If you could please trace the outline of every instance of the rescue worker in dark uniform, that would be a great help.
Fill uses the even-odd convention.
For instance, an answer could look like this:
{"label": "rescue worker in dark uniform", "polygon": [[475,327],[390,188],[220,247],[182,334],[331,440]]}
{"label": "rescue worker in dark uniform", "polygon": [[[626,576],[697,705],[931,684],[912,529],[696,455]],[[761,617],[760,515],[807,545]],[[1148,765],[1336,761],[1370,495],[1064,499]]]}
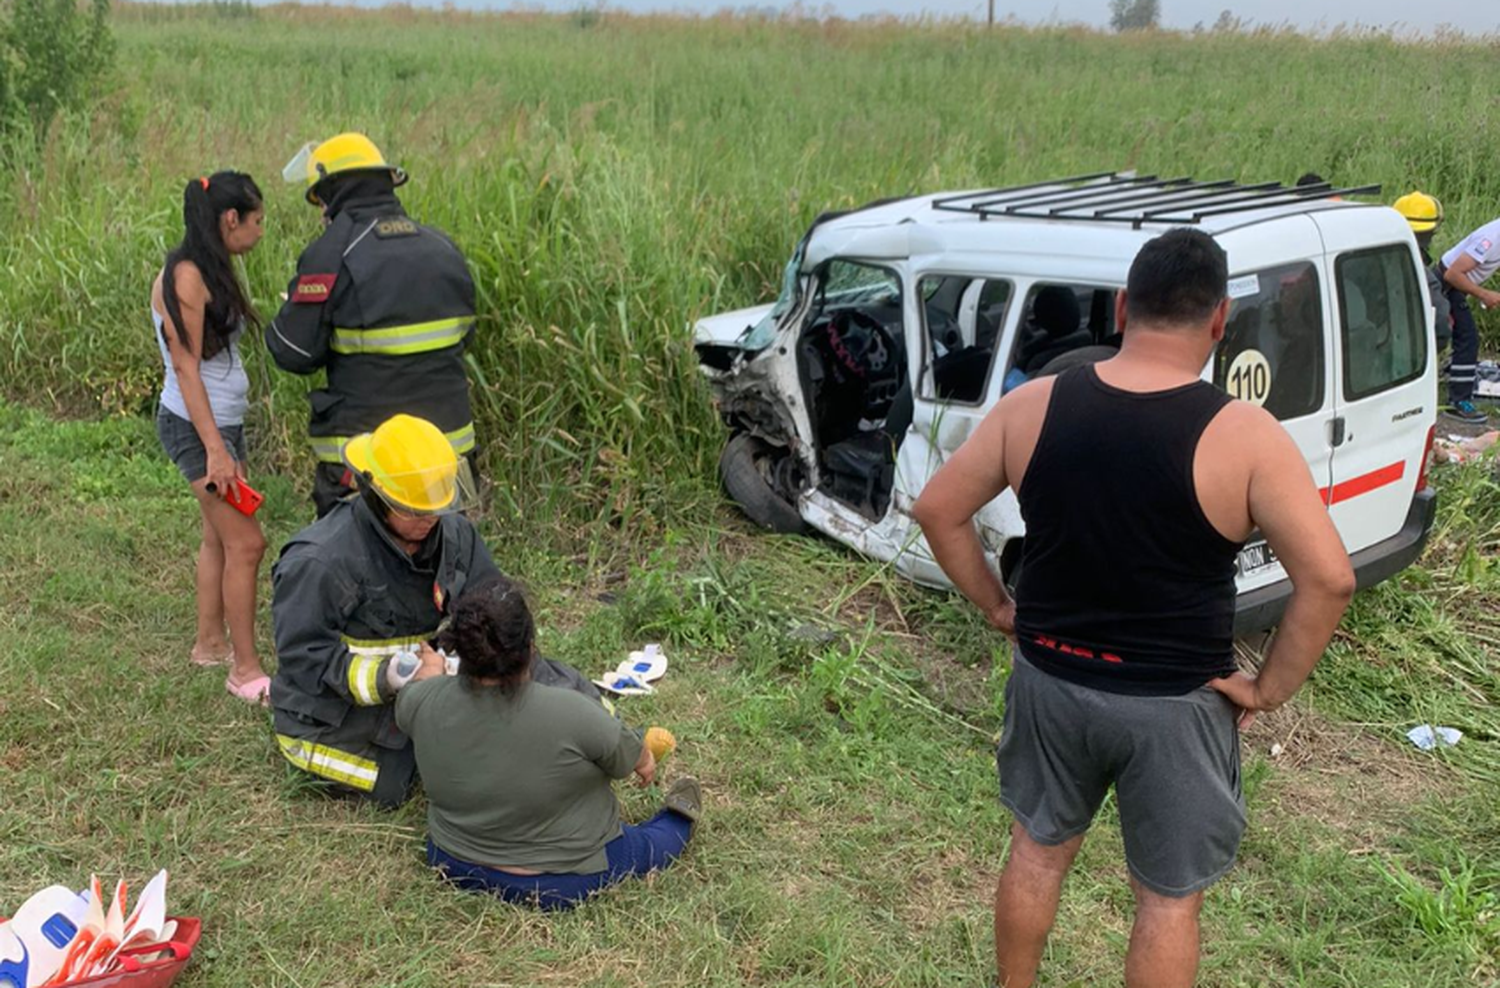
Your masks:
{"label": "rescue worker in dark uniform", "polygon": [[1453,332],[1451,306],[1446,296],[1445,287],[1430,252],[1435,233],[1444,220],[1442,203],[1435,197],[1420,191],[1413,191],[1397,199],[1392,205],[1407,221],[1415,236],[1426,274],[1433,311],[1433,319],[1437,350],[1441,352],[1451,344]]}
{"label": "rescue worker in dark uniform", "polygon": [[[280,751],[291,764],[348,792],[393,807],[407,799],[417,775],[411,742],[395,725],[393,700],[406,683],[445,673],[445,657],[431,645],[464,589],[499,573],[472,523],[459,512],[473,488],[467,465],[436,425],[410,416],[398,414],[370,433],[354,437],[344,447],[344,464],[353,474],[362,496],[335,503],[332,511],[288,540],[273,570],[272,618],[279,666],[269,692]],[[577,690],[598,701],[597,689],[570,666],[536,656],[530,671],[534,681]]]}
{"label": "rescue worker in dark uniform", "polygon": [[307,181],[307,201],[322,208],[326,231],[301,254],[282,308],[265,335],[273,359],[282,369],[304,376],[326,367],[327,386],[308,393],[311,406],[309,433],[317,461],[313,497],[319,518],[354,487],[340,456],[340,447],[353,435],[367,433],[397,412],[418,416],[439,426],[459,453],[473,459],[475,439],[463,353],[475,319],[475,288],[463,255],[446,234],[408,218],[394,190],[408,179],[405,172],[388,164],[377,147],[363,134],[346,133],[306,148],[285,168],[284,177]]}

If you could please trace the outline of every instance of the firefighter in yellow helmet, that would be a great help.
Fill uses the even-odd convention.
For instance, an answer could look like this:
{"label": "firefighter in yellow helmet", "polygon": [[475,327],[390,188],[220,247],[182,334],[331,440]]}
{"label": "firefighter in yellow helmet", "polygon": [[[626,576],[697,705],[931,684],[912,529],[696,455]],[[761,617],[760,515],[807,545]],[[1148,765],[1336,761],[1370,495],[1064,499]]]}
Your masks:
{"label": "firefighter in yellow helmet", "polygon": [[[431,644],[464,590],[500,574],[472,523],[460,511],[472,494],[471,472],[444,432],[430,422],[405,414],[391,417],[369,433],[354,436],[342,447],[343,463],[354,477],[361,496],[336,502],[328,514],[290,538],[273,569],[272,617],[279,666],[269,691],[279,747],[289,763],[340,789],[391,807],[407,799],[417,773],[410,741],[395,725],[393,700],[406,683],[445,673],[444,657]],[[597,700],[598,691],[572,667],[535,656],[530,674],[537,683],[574,689]]]}
{"label": "firefighter in yellow helmet", "polygon": [[408,180],[405,171],[390,164],[376,145],[362,133],[346,133],[304,147],[282,172],[285,178],[305,184],[307,202],[322,208],[325,232],[302,253],[281,309],[264,335],[273,358],[280,368],[303,375],[327,368],[327,386],[310,392],[310,439],[318,463],[312,495],[320,517],[353,489],[352,476],[340,450],[350,437],[369,432],[396,412],[419,416],[436,424],[457,452],[473,460],[475,437],[463,354],[475,321],[475,288],[463,254],[445,234],[408,217],[394,191]]}
{"label": "firefighter in yellow helmet", "polygon": [[1433,311],[1434,334],[1438,351],[1445,349],[1451,342],[1453,335],[1453,319],[1444,284],[1430,253],[1432,241],[1444,218],[1443,204],[1435,197],[1420,191],[1413,191],[1395,200],[1392,207],[1406,219],[1415,237],[1426,273]]}

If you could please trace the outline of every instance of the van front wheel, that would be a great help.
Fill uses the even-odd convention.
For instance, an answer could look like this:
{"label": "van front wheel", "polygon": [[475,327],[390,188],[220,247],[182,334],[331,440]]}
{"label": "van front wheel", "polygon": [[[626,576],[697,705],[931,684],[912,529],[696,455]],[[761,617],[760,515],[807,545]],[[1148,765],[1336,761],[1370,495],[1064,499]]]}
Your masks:
{"label": "van front wheel", "polygon": [[788,451],[778,449],[747,433],[741,432],[731,437],[721,454],[720,471],[725,489],[747,517],[758,525],[780,534],[802,534],[808,529],[795,505],[784,499],[771,484],[772,471],[779,458],[790,455]]}

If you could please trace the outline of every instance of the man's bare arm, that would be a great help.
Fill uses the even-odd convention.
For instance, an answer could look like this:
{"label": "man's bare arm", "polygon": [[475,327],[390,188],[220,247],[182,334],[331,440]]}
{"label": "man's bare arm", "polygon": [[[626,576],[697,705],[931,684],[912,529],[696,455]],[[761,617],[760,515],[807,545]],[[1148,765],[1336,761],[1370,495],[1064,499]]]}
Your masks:
{"label": "man's bare arm", "polygon": [[1446,284],[1481,301],[1487,307],[1500,305],[1500,293],[1486,289],[1474,282],[1468,275],[1479,265],[1473,256],[1467,253],[1461,253],[1453,266],[1445,269],[1443,279]]}
{"label": "man's bare arm", "polygon": [[1287,609],[1259,675],[1253,678],[1240,673],[1210,683],[1243,709],[1241,726],[1248,726],[1256,712],[1277,709],[1300,688],[1324,652],[1355,590],[1355,578],[1346,550],[1311,477],[1302,454],[1288,434],[1267,414],[1246,443],[1255,453],[1249,488],[1250,516],[1276,554],[1294,588]]}
{"label": "man's bare arm", "polygon": [[991,624],[1010,635],[1014,630],[1014,605],[998,577],[989,566],[972,520],[977,512],[1010,485],[1005,468],[1005,427],[1003,422],[1010,396],[997,404],[968,439],[933,476],[914,505],[912,514],[922,529],[936,561],[960,591],[983,612]]}

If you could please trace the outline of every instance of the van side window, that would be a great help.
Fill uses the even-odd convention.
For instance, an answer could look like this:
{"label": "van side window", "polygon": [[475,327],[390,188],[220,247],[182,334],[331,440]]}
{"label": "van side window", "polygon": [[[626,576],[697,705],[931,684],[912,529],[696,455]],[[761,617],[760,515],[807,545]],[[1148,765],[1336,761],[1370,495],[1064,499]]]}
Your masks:
{"label": "van side window", "polygon": [[[1030,289],[1012,350],[1003,390],[1008,391],[1045,373],[1057,373],[1061,367],[1053,362],[1070,354],[1091,363],[1113,353],[1101,349],[1100,344],[1118,345],[1113,324],[1114,289],[1081,284],[1037,283]],[[1071,363],[1073,357],[1061,363]]]}
{"label": "van side window", "polygon": [[1233,396],[1264,407],[1283,422],[1318,411],[1323,405],[1326,361],[1319,276],[1314,264],[1304,261],[1231,276],[1229,286],[1231,305],[1225,336],[1215,355],[1213,382]]}
{"label": "van side window", "polygon": [[1340,256],[1336,268],[1344,359],[1343,387],[1346,400],[1360,399],[1420,377],[1425,370],[1427,326],[1411,254],[1406,246],[1397,244]]}
{"label": "van side window", "polygon": [[995,350],[1014,288],[1008,280],[956,275],[928,275],[921,279],[919,287],[923,303],[925,365],[920,384],[922,398],[976,405],[985,398]]}

